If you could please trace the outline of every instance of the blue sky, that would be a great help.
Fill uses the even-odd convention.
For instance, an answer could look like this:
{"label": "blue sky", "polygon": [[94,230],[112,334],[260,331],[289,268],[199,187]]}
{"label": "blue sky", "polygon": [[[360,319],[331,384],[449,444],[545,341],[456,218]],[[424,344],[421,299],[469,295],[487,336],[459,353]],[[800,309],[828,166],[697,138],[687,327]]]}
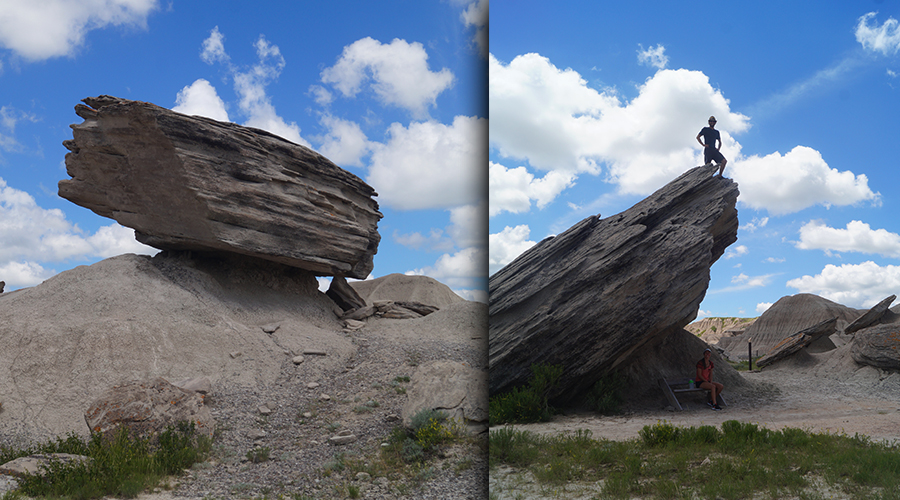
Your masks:
{"label": "blue sky", "polygon": [[0,276],[9,290],[35,285],[58,272],[126,252],[155,253],[134,241],[133,232],[57,196],[57,181],[66,178],[63,141],[73,137],[68,125],[81,122],[72,109],[85,97],[107,94],[268,130],[298,143],[310,146],[375,187],[383,216],[378,228],[382,236],[372,277],[395,273],[429,274],[467,298],[485,301],[486,220],[485,145],[488,125],[484,86],[487,68],[487,0],[455,0],[364,2],[349,1],[307,2],[288,1],[238,2],[170,0],[45,0],[0,3]]}
{"label": "blue sky", "polygon": [[699,316],[757,316],[781,297],[802,292],[816,294],[854,308],[868,308],[890,294],[900,294],[900,140],[900,30],[898,2],[719,2],[711,5],[663,1],[623,2],[552,2],[500,0],[492,5],[489,65],[489,271],[493,273],[537,241],[564,230],[590,214],[610,216],[624,210],[691,167],[704,163],[696,136],[710,115],[716,115],[728,164],[724,175],[739,182],[739,239],[711,269],[711,282]]}

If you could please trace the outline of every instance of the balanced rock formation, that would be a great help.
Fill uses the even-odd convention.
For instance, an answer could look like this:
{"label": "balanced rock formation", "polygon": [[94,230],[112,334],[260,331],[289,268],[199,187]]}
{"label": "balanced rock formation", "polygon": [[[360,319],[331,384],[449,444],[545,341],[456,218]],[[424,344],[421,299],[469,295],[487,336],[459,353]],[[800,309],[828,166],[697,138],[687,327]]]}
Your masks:
{"label": "balanced rock formation", "polygon": [[749,327],[728,346],[726,354],[731,359],[747,359],[748,353],[747,343],[750,339],[753,352],[762,354],[767,353],[788,337],[827,320],[837,318],[835,326],[836,331],[842,331],[862,314],[861,311],[842,305],[816,295],[802,293],[783,297],[770,307]]}
{"label": "balanced rock formation", "polygon": [[[561,364],[564,370],[552,399],[557,405],[577,401],[603,374],[627,365],[642,347],[660,344],[666,337],[680,331],[695,318],[710,281],[710,267],[737,238],[737,184],[730,180],[713,176],[717,168],[711,165],[693,168],[628,210],[607,218],[590,216],[559,235],[538,243],[490,278],[489,327],[490,393],[497,394],[528,382],[532,363]],[[692,367],[696,360],[688,360],[688,375]]]}
{"label": "balanced rock formation", "polygon": [[345,276],[363,279],[369,275],[380,238],[376,226],[381,217],[373,189],[356,176],[342,169],[314,151],[267,132],[197,116],[188,116],[148,103],[102,96],[84,99],[74,110],[85,122],[72,125],[74,139],[65,141],[67,172],[73,179],[59,181],[59,196],[134,229],[138,241],[163,250],[223,251],[261,258],[308,270],[320,275]]}

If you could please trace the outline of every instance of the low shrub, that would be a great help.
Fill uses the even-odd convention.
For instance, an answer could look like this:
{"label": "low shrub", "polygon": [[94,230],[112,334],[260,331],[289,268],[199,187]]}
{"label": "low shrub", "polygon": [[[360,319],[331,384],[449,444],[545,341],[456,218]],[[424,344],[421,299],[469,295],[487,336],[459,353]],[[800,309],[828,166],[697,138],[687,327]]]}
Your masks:
{"label": "low shrub", "polygon": [[531,366],[532,376],[527,386],[514,388],[509,392],[494,397],[489,400],[489,426],[507,423],[525,423],[543,421],[549,421],[551,414],[551,409],[548,403],[549,394],[556,384],[562,374],[562,367],[558,365],[535,364]]}
{"label": "low shrub", "polygon": [[621,394],[621,389],[623,385],[623,381],[621,377],[616,371],[603,377],[594,384],[585,399],[585,403],[590,409],[598,412],[604,415],[612,415],[618,413],[624,400]]}

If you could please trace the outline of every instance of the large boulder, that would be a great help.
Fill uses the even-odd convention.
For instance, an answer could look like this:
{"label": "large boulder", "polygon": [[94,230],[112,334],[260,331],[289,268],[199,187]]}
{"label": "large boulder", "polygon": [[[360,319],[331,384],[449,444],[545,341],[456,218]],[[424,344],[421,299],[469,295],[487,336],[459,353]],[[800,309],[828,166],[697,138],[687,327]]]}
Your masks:
{"label": "large boulder", "polygon": [[414,415],[423,410],[438,410],[466,427],[469,432],[475,434],[482,432],[487,428],[488,417],[487,372],[455,361],[447,360],[434,360],[421,365],[413,374],[407,400],[402,410],[402,418],[405,426],[410,428]]}
{"label": "large boulder", "polygon": [[145,438],[155,438],[169,427],[174,427],[183,422],[195,425],[195,431],[210,438],[215,430],[215,423],[208,408],[204,403],[204,396],[198,392],[182,389],[161,378],[146,381],[135,381],[115,386],[109,389],[92,402],[85,412],[84,417],[90,431],[112,436],[121,427],[126,428],[131,436]]}
{"label": "large boulder", "polygon": [[747,343],[750,339],[753,353],[767,353],[784,340],[798,332],[805,330],[827,320],[836,318],[835,330],[841,332],[864,312],[834,302],[816,295],[802,293],[783,297],[770,307],[728,347],[726,353],[729,358],[746,360],[748,355]]}
{"label": "large boulder", "polygon": [[851,354],[854,360],[858,363],[884,369],[900,370],[900,323],[878,325],[857,331],[851,345]]}
{"label": "large boulder", "polygon": [[527,383],[533,363],[561,364],[565,369],[552,398],[557,405],[576,401],[605,373],[628,365],[632,355],[670,335],[677,334],[695,318],[708,286],[711,266],[737,238],[737,183],[713,175],[717,169],[713,165],[693,168],[630,209],[608,218],[589,217],[557,236],[538,243],[490,278],[489,329],[490,391],[493,395]]}
{"label": "large boulder", "polygon": [[85,122],[72,125],[74,139],[62,143],[71,152],[66,155],[66,169],[72,179],[59,181],[59,196],[132,228],[140,242],[160,249],[177,250],[224,251],[266,259],[326,275],[366,278],[371,272],[380,237],[376,226],[381,217],[373,189],[356,176],[342,169],[314,151],[267,132],[197,116],[188,116],[148,103],[103,96],[84,99],[74,110]]}

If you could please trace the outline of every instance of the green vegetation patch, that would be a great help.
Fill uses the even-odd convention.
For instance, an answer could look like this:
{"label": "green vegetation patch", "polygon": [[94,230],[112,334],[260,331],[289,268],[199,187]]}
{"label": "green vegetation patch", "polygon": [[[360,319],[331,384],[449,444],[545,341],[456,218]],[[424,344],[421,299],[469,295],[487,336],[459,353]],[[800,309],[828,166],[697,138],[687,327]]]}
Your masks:
{"label": "green vegetation patch", "polygon": [[504,427],[490,431],[490,465],[492,469],[501,464],[530,471],[536,480],[549,486],[575,481],[597,483],[599,498],[689,499],[802,498],[823,498],[815,492],[819,484],[825,484],[833,491],[853,499],[900,500],[900,447],[883,443],[875,443],[864,437],[816,433],[790,428],[774,431],[756,425],[732,420],[724,422],[721,426],[677,427],[665,422],[642,428],[637,439],[621,442],[593,438],[587,429],[548,437]]}
{"label": "green vegetation patch", "polygon": [[84,463],[72,463],[52,462],[44,475],[27,475],[19,479],[20,489],[16,492],[32,497],[45,497],[79,499],[101,498],[109,495],[130,498],[147,489],[159,485],[165,476],[179,475],[195,463],[204,460],[211,448],[211,440],[198,434],[193,423],[182,423],[164,431],[156,442],[130,436],[126,428],[121,428],[113,437],[94,432],[87,440],[73,434],[49,442],[43,445],[20,449],[0,446],[0,463],[35,454],[66,453],[88,456],[92,461]]}

